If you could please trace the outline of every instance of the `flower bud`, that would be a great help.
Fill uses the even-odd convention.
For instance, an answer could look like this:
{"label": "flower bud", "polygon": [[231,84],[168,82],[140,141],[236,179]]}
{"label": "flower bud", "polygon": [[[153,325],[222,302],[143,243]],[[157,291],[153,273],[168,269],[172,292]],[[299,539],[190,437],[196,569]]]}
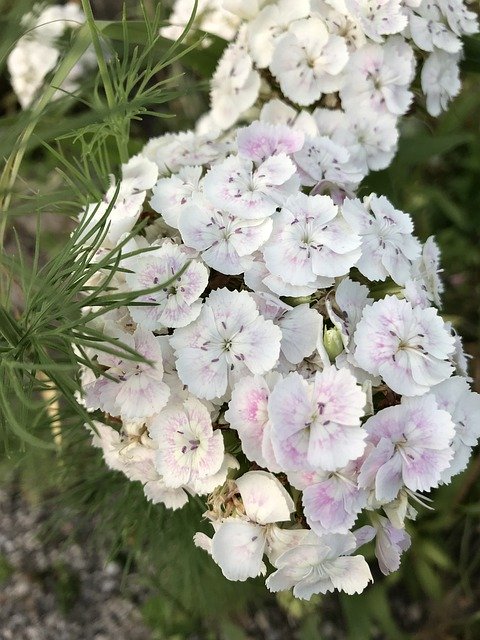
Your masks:
{"label": "flower bud", "polygon": [[324,330],[323,342],[326,350],[331,362],[333,362],[338,355],[342,352],[344,347],[341,335],[338,329],[336,327],[327,329]]}

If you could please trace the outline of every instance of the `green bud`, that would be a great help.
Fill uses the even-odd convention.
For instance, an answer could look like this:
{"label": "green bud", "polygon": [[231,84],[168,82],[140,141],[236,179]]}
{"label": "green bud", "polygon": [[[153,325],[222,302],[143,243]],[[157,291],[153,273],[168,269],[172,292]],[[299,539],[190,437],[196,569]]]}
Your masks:
{"label": "green bud", "polygon": [[344,347],[341,335],[339,330],[335,326],[334,328],[326,329],[324,331],[323,342],[327,353],[329,357],[332,363],[338,355],[343,351]]}

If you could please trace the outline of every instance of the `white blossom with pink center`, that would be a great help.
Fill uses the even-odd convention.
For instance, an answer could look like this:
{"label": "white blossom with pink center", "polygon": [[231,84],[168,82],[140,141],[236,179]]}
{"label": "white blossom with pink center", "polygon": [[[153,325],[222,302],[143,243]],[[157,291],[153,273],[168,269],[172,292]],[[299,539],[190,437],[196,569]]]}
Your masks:
{"label": "white blossom with pink center", "polygon": [[411,277],[413,263],[420,255],[420,244],[412,234],[413,230],[413,223],[409,215],[395,209],[385,197],[372,194],[361,203],[358,199],[352,200],[348,199],[343,203],[342,212],[345,219],[360,235],[362,239],[362,255],[356,265],[360,272],[371,280],[384,280],[389,276],[399,284],[403,284]]}
{"label": "white blossom with pink center", "polygon": [[253,254],[268,240],[272,231],[272,222],[270,218],[256,220],[239,218],[223,209],[213,209],[208,203],[200,201],[186,206],[185,213],[179,223],[180,232],[185,245],[201,252],[201,257],[206,264],[224,274],[241,274],[245,269],[245,257]]}
{"label": "white blossom with pink center", "polygon": [[149,429],[150,434],[158,448],[156,453],[155,464],[167,487],[178,488],[195,480],[214,475],[218,472],[224,460],[224,446],[221,431],[213,431],[210,413],[206,407],[194,397],[190,397],[181,405],[169,406],[155,416],[151,422]]}
{"label": "white blossom with pink center", "polygon": [[404,398],[401,404],[383,409],[366,421],[365,426],[369,440],[376,447],[368,453],[361,467],[359,478],[360,486],[374,491],[376,499],[382,502],[389,502],[395,499],[403,486],[413,492],[429,490],[440,483],[443,472],[448,468],[453,457],[451,444],[455,434],[455,428],[449,413],[439,408],[434,398],[428,395],[420,398]]}
{"label": "white blossom with pink center", "polygon": [[270,591],[277,592],[293,588],[293,595],[300,599],[310,600],[311,596],[318,593],[325,593],[336,590],[343,591],[348,594],[361,593],[372,579],[371,573],[365,558],[359,555],[354,556],[350,555],[355,549],[356,545],[355,537],[350,533],[342,535],[327,535],[319,538],[312,532],[296,546],[284,552],[274,563],[277,570],[267,578],[266,584]]}
{"label": "white blossom with pink center", "polygon": [[319,536],[332,533],[344,534],[351,530],[359,514],[367,505],[368,492],[358,486],[358,475],[361,464],[361,459],[350,462],[344,467],[332,472],[320,472],[303,489],[303,503],[305,516],[310,527]]}
{"label": "white blossom with pink center", "polygon": [[442,474],[442,482],[447,483],[457,474],[465,468],[470,457],[473,448],[477,443],[480,436],[480,394],[471,390],[466,378],[459,376],[455,376],[431,388],[431,394],[436,400],[439,408],[446,411],[450,414],[455,426],[455,435],[452,443],[453,457],[448,468]]}
{"label": "white blossom with pink center", "polygon": [[201,302],[200,297],[208,283],[208,269],[200,262],[191,258],[185,249],[167,240],[159,248],[140,255],[131,266],[132,273],[126,274],[126,282],[129,289],[133,291],[158,287],[163,283],[167,285],[158,291],[153,291],[137,298],[135,302],[142,302],[142,306],[129,305],[129,310],[132,317],[137,323],[147,329],[155,330],[167,327],[179,327],[187,325],[198,317],[201,309]]}
{"label": "white blossom with pink center", "polygon": [[344,369],[339,370],[332,366],[316,373],[311,381],[304,380],[296,371],[290,374],[276,385],[270,395],[268,411],[272,427],[272,438],[275,455],[282,467],[287,470],[308,470],[335,471],[361,456],[365,446],[364,441],[367,434],[360,425],[367,397],[351,373]]}
{"label": "white blossom with pink center", "polygon": [[338,208],[328,196],[309,196],[299,193],[288,198],[283,208],[274,218],[273,231],[271,237],[263,250],[266,265],[271,273],[294,285],[307,285],[314,282],[321,288],[331,286],[334,277],[345,275],[360,257],[360,238],[356,233],[351,231],[339,213]]}
{"label": "white blossom with pink center", "polygon": [[258,121],[256,121],[247,127],[239,129],[237,135],[237,143],[239,155],[252,161],[261,164],[267,160],[271,156],[282,154],[291,155],[300,150],[303,146],[305,137],[303,132],[284,125],[275,125]]}
{"label": "white blossom with pink center", "polygon": [[248,373],[263,374],[274,368],[279,356],[281,336],[281,330],[270,321],[261,317],[253,299],[247,292],[240,292],[219,289],[212,292],[205,302],[198,319],[186,327],[175,330],[170,342],[175,350],[177,370],[180,378],[188,387],[190,392],[201,398],[210,399],[223,396],[234,382]]}
{"label": "white blossom with pink center", "polygon": [[427,309],[413,308],[410,303],[392,296],[388,296],[364,308],[362,317],[357,326],[354,336],[355,348],[354,357],[359,366],[371,374],[381,376],[387,385],[395,392],[408,396],[415,396],[424,394],[433,386],[450,377],[453,372],[453,367],[449,360],[454,350],[454,340],[436,310],[431,307]]}
{"label": "white blossom with pink center", "polygon": [[266,376],[244,376],[233,388],[228,410],[225,414],[225,418],[233,429],[237,431],[241,441],[243,450],[248,459],[275,473],[279,473],[282,469],[276,460],[271,439],[271,424],[268,413],[268,400],[272,389],[281,378],[281,374],[271,373]]}
{"label": "white blossom with pink center", "polygon": [[102,376],[84,386],[85,398],[85,403],[88,409],[100,409],[114,416],[119,416],[125,419],[145,418],[154,415],[163,409],[167,402],[170,391],[163,379],[163,371],[162,352],[158,338],[154,337],[152,333],[138,326],[133,335],[118,331],[119,351],[124,344],[150,362],[136,362],[129,359],[127,354],[123,356],[102,352],[98,352],[98,362],[104,366],[109,377]]}
{"label": "white blossom with pink center", "polygon": [[245,159],[238,156],[231,156],[222,162],[214,166],[207,174],[203,182],[204,194],[209,203],[214,207],[226,210],[239,218],[255,220],[266,218],[274,214],[280,202],[284,200],[285,196],[295,192],[298,186],[298,181],[294,178],[295,166],[290,158],[284,152],[268,158],[256,168],[251,160]]}

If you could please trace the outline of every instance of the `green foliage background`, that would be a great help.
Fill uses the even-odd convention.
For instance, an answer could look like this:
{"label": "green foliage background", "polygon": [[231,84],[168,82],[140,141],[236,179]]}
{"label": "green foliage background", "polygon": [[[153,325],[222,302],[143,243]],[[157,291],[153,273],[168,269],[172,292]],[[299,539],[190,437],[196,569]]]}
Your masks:
{"label": "green foliage background", "polygon": [[[240,640],[269,637],[255,621],[261,616],[280,638],[318,639],[330,620],[351,640],[480,638],[480,457],[477,452],[465,473],[434,493],[435,511],[424,511],[411,527],[414,541],[399,572],[387,578],[377,575],[375,585],[360,597],[331,596],[304,604],[267,594],[260,580],[243,585],[226,582],[207,556],[193,547],[192,536],[202,515],[202,504],[193,500],[187,509],[175,513],[147,504],[139,487],[106,469],[84,426],[86,417],[74,398],[79,385],[77,366],[85,346],[102,338],[85,328],[79,297],[91,272],[90,256],[81,251],[72,221],[79,208],[104,192],[109,176],[152,135],[189,127],[207,106],[206,85],[224,44],[215,38],[208,48],[196,46],[201,35],[190,32],[175,45],[156,36],[163,16],[163,6],[155,1],[129,2],[122,15],[95,22],[88,2],[82,1],[89,22],[73,36],[65,56],[35,108],[20,113],[10,89],[4,60],[21,33],[20,18],[32,5],[25,0],[0,0],[2,39],[0,47],[0,156],[6,160],[0,182],[0,379],[1,475],[5,482],[17,481],[29,499],[52,503],[52,532],[71,514],[93,519],[97,538],[124,567],[126,582],[133,569],[142,575],[151,594],[142,611],[157,640]],[[464,337],[478,391],[480,379],[479,345],[480,257],[480,40],[473,38],[467,41],[463,92],[445,115],[434,121],[419,107],[405,122],[398,156],[389,169],[369,176],[363,189],[388,195],[397,207],[412,213],[421,240],[435,233],[442,250],[446,290],[444,314]],[[100,71],[87,77],[79,95],[52,102],[50,96],[88,45],[95,45]],[[87,293],[106,310],[120,305],[126,300],[101,287]],[[118,251],[105,258],[105,268],[116,269]],[[101,240],[101,227],[93,233]],[[0,574],[9,573],[0,563]]]}

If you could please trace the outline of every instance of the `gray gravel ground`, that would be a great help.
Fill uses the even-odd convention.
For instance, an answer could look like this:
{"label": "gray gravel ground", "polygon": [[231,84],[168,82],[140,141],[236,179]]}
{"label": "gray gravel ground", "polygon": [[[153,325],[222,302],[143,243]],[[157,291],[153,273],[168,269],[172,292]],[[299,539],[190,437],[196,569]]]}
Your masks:
{"label": "gray gravel ground", "polygon": [[[115,563],[106,561],[105,555],[91,545],[85,531],[85,544],[63,544],[61,539],[45,539],[43,527],[46,517],[45,507],[31,507],[13,486],[0,489],[0,640],[149,640],[152,636],[143,623],[140,612],[133,602],[141,597],[141,588],[135,585],[135,580],[129,580],[130,593],[121,592],[121,568]],[[64,522],[65,540],[74,526],[73,522]]]}

